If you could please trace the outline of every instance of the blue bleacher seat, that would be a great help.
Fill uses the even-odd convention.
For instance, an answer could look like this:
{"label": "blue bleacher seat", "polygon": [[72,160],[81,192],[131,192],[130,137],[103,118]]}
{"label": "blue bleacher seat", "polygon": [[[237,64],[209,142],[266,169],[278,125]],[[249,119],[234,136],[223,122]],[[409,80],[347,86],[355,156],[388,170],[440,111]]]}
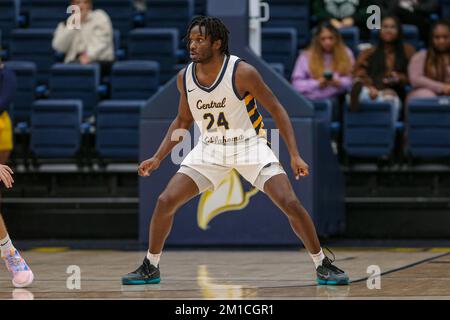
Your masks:
{"label": "blue bleacher seat", "polygon": [[55,61],[55,54],[52,47],[53,29],[14,29],[11,35],[10,50],[10,59],[17,61],[28,61],[33,62],[37,65],[38,79],[38,83],[46,83],[48,80],[50,68]]}
{"label": "blue bleacher seat", "polygon": [[290,77],[297,53],[297,36],[295,28],[262,28],[262,56],[267,62],[282,63],[284,67],[286,79]]}
{"label": "blue bleacher seat", "polygon": [[176,74],[175,66],[177,62],[177,57],[176,52],[178,45],[178,31],[175,29],[164,29],[143,28],[139,29],[136,29],[130,32],[128,42],[128,60],[146,60],[157,61],[160,65],[160,84],[163,84]]}
{"label": "blue bleacher seat", "polygon": [[20,0],[20,9],[21,13],[28,13],[31,7],[31,1],[33,0]]}
{"label": "blue bleacher seat", "polygon": [[82,110],[82,100],[38,100],[33,103],[31,117],[31,128],[30,132],[31,136],[30,147],[32,152],[39,158],[69,158],[74,157],[80,148],[81,142],[81,134],[80,130]]}
{"label": "blue bleacher seat", "polygon": [[446,97],[428,98],[413,98],[409,101],[407,111],[407,124],[406,124],[408,140],[408,150],[412,156],[423,158],[446,157],[450,157],[450,96]]}
{"label": "blue bleacher seat", "polygon": [[207,0],[194,0],[194,15],[206,15],[206,4]]}
{"label": "blue bleacher seat", "polygon": [[263,23],[263,27],[291,27],[296,29],[297,33],[297,44],[299,48],[304,48],[309,44],[310,38],[310,0],[268,0],[270,8],[270,21]]}
{"label": "blue bleacher seat", "polygon": [[97,112],[96,143],[96,149],[101,157],[108,158],[137,160],[139,151],[139,122],[141,109],[145,106],[145,101],[141,100],[131,100],[125,101],[107,100],[102,102],[98,105]]}
{"label": "blue bleacher seat", "polygon": [[1,37],[0,45],[4,46],[9,42],[10,38],[11,31],[17,27],[17,21],[19,13],[19,4],[20,4],[18,0],[0,0],[0,25]]}
{"label": "blue bleacher seat", "polygon": [[450,0],[442,0],[441,7],[441,14],[442,18],[450,19]]}
{"label": "blue bleacher seat", "polygon": [[185,45],[181,42],[182,38],[186,35],[187,27],[194,14],[194,5],[193,0],[147,0],[147,6],[146,27],[153,28],[176,28],[178,31],[179,48],[185,49]]}
{"label": "blue bleacher seat", "polygon": [[360,104],[359,112],[350,112],[347,105],[344,106],[343,135],[343,147],[348,156],[361,157],[378,158],[388,156],[392,153],[395,143],[395,135],[396,131],[395,124],[392,120],[393,118],[393,108],[391,104],[387,102],[365,102]]}
{"label": "blue bleacher seat", "polygon": [[[420,36],[418,28],[414,25],[411,25],[403,24],[402,27],[404,37],[404,41],[410,44],[416,48],[416,49],[420,49],[424,46],[420,39]],[[371,42],[375,45],[378,41],[379,33],[379,29],[373,29],[371,32]]]}
{"label": "blue bleacher seat", "polygon": [[15,123],[22,122],[29,123],[30,119],[31,107],[35,97],[36,80],[37,70],[36,65],[32,62],[10,61],[5,63],[6,66],[14,71],[16,75],[18,85],[16,94],[14,100],[13,105],[12,116]]}
{"label": "blue bleacher seat", "polygon": [[123,43],[125,43],[129,32],[133,27],[133,20],[135,12],[132,0],[93,0],[93,9],[102,9],[107,13],[111,20],[114,29],[120,30],[121,39]]}
{"label": "blue bleacher seat", "polygon": [[332,118],[332,103],[330,100],[326,99],[322,99],[320,100],[311,100],[312,103],[314,107],[314,115],[315,117],[325,121],[326,123],[331,124]]}
{"label": "blue bleacher seat", "polygon": [[113,65],[111,75],[111,99],[147,100],[158,90],[159,84],[159,63],[152,61],[125,61],[121,62],[117,62]]}
{"label": "blue bleacher seat", "polygon": [[347,27],[339,29],[339,31],[345,43],[353,52],[356,57],[358,54],[358,46],[360,42],[360,31],[358,27]]}
{"label": "blue bleacher seat", "polygon": [[66,11],[69,6],[70,6],[70,2],[65,0],[31,0],[30,3],[29,15],[29,19],[30,27],[35,28],[51,28],[54,30],[57,26],[59,22],[66,21],[69,16]]}
{"label": "blue bleacher seat", "polygon": [[115,58],[116,60],[120,60],[124,58],[125,57],[125,53],[121,45],[122,41],[121,40],[121,33],[119,30],[115,29],[114,28],[113,35],[114,50]]}
{"label": "blue bleacher seat", "polygon": [[82,64],[56,64],[51,67],[50,84],[50,99],[79,99],[83,101],[83,118],[87,118],[93,114],[98,101],[98,92],[97,92],[100,81],[100,69],[98,64],[80,65]]}

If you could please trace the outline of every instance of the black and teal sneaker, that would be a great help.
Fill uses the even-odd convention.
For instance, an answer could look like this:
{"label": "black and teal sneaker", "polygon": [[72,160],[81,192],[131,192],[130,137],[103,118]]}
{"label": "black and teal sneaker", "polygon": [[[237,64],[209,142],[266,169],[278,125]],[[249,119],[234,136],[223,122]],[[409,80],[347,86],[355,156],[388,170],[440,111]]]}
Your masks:
{"label": "black and teal sneaker", "polygon": [[342,270],[333,265],[333,263],[335,260],[334,254],[328,249],[333,256],[333,261],[327,257],[322,261],[322,265],[318,266],[316,270],[317,274],[317,283],[321,285],[349,285],[349,278],[347,274]]}
{"label": "black and teal sneaker", "polygon": [[159,266],[157,267],[153,266],[147,258],[146,256],[141,266],[136,270],[122,277],[122,285],[137,285],[152,284],[156,284],[160,283],[160,273]]}

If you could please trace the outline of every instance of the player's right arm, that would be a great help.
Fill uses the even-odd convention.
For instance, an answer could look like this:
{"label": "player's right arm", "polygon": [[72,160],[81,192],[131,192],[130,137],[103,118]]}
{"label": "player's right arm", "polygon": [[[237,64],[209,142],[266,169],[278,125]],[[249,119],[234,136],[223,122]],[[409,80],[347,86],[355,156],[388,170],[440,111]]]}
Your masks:
{"label": "player's right arm", "polygon": [[13,172],[12,169],[5,165],[0,165],[0,181],[2,181],[7,188],[12,188],[12,183],[13,185],[14,181],[12,177]]}
{"label": "player's right arm", "polygon": [[175,130],[182,129],[188,130],[191,126],[193,122],[193,118],[188,105],[187,98],[183,82],[185,68],[178,73],[177,80],[177,86],[180,94],[178,114],[169,127],[163,140],[155,154],[150,158],[142,162],[139,166],[138,172],[140,176],[149,176],[151,172],[159,167],[160,163],[172,150],[177,144],[183,140],[183,136],[176,140],[172,139],[172,135]]}

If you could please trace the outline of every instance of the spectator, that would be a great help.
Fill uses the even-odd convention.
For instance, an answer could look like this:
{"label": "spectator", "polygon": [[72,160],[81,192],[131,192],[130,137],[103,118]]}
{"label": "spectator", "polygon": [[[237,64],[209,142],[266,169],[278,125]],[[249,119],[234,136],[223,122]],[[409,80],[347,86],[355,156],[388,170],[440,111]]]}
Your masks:
{"label": "spectator", "polygon": [[409,24],[417,26],[419,30],[421,39],[426,42],[429,35],[431,23],[430,20],[430,15],[437,12],[439,5],[438,0],[394,0],[389,2],[389,10],[390,14],[397,16],[402,24]]}
{"label": "spectator", "polygon": [[114,59],[113,31],[112,24],[108,15],[102,10],[92,10],[92,0],[72,0],[71,3],[80,7],[81,17],[81,29],[70,29],[66,26],[67,22],[62,22],[58,25],[54,35],[52,45],[55,50],[65,53],[65,57],[64,62],[68,63],[75,62],[83,64],[87,64],[96,62],[102,65],[102,69],[108,68],[112,63]]}
{"label": "spectator", "polygon": [[364,0],[314,0],[312,3],[312,8],[313,14],[319,23],[329,20],[333,26],[337,29],[354,26],[355,25],[365,25],[366,13],[366,9],[370,1]]}
{"label": "spectator", "polygon": [[393,104],[394,110],[394,118],[398,119],[401,106],[401,99],[403,99],[405,94],[405,85],[409,84],[407,73],[408,62],[415,52],[415,48],[408,44],[403,42],[402,28],[398,19],[392,16],[385,16],[381,22],[381,29],[379,35],[379,43],[374,47],[365,50],[361,52],[357,59],[354,72],[354,82],[350,96],[350,111],[356,111],[360,101],[389,101]]}
{"label": "spectator", "polygon": [[351,75],[354,59],[353,53],[344,43],[342,38],[337,29],[328,22],[324,22],[317,27],[313,38],[309,48],[302,53],[298,58],[292,76],[292,84],[297,90],[311,100],[320,99],[334,98],[350,89],[352,80]]}
{"label": "spectator", "polygon": [[409,76],[413,90],[408,96],[408,100],[412,97],[434,97],[440,95],[450,95],[450,22],[442,20],[435,23],[432,28],[430,39],[430,44],[428,50],[423,50],[415,54],[412,58],[408,68]]}
{"label": "spectator", "polygon": [[8,109],[13,101],[16,92],[17,86],[17,80],[14,72],[4,66],[0,59],[0,165],[6,164],[9,158],[11,152],[13,148],[13,132],[12,127],[11,120],[8,113]]}

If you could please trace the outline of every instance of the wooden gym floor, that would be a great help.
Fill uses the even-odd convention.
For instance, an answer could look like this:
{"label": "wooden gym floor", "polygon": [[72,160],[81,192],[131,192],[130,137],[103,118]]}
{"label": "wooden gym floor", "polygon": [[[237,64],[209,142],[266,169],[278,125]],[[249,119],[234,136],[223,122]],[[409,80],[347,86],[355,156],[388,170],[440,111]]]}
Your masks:
{"label": "wooden gym floor", "polygon": [[[16,289],[12,286],[9,274],[4,267],[0,267],[0,299],[450,299],[450,248],[418,249],[399,248],[395,249],[333,249],[337,257],[336,265],[347,271],[352,282],[351,286],[317,286],[314,281],[315,277],[312,263],[306,251],[284,251],[280,250],[262,251],[201,251],[197,250],[165,251],[161,261],[162,282],[158,285],[128,286],[121,285],[120,278],[123,274],[135,269],[143,259],[144,252],[113,251],[105,250],[66,250],[62,248],[44,248],[21,252],[35,273],[35,281],[29,289]],[[366,269],[372,264],[381,267],[381,289],[368,289],[366,278],[370,275]],[[74,282],[69,280],[68,267],[73,265],[78,266],[81,272],[81,289],[69,289],[67,285]]]}

